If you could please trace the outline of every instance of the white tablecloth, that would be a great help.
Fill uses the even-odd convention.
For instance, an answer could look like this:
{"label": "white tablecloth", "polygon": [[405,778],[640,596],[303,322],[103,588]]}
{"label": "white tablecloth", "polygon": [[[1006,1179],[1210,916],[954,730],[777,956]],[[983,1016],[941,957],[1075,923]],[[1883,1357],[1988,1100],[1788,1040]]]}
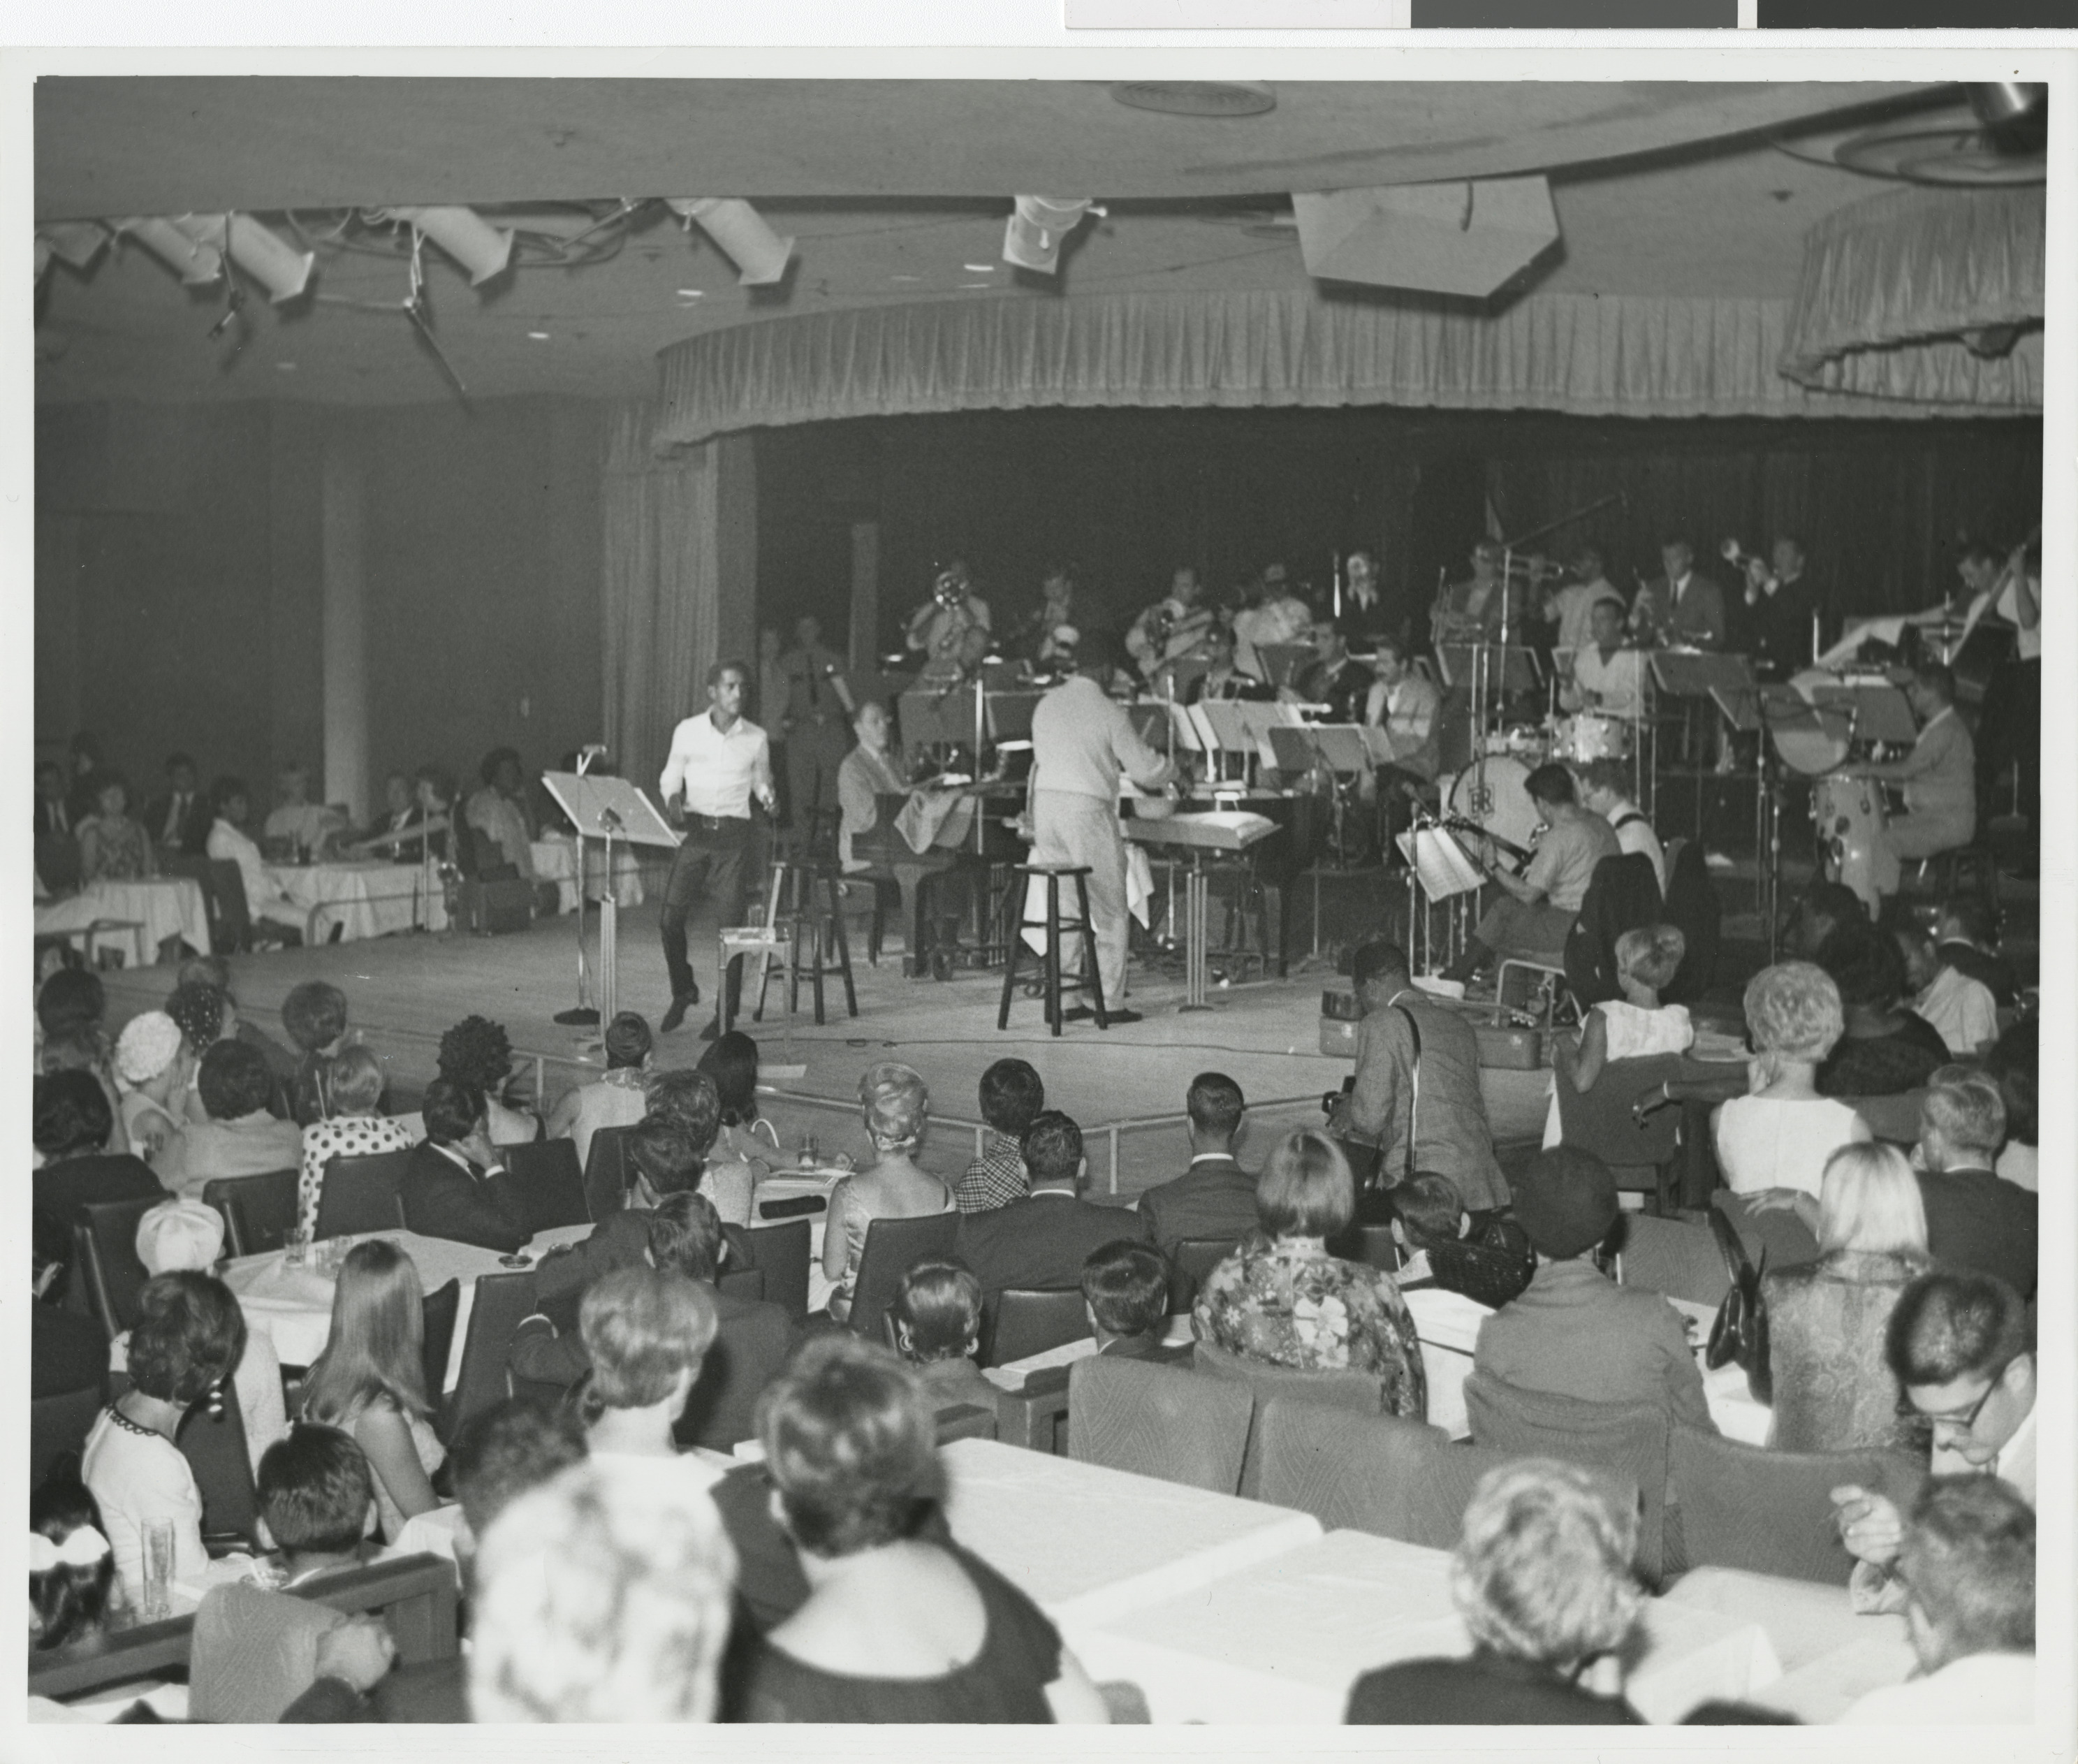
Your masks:
{"label": "white tablecloth", "polygon": [[190,878],[161,877],[146,880],[96,882],[74,897],[35,904],[33,923],[36,934],[63,935],[84,949],[86,929],[98,919],[141,924],[142,930],[103,932],[94,938],[95,947],[122,949],[127,967],[156,964],[162,940],[177,934],[199,952],[208,953],[211,947],[206,906],[200,887]]}
{"label": "white tablecloth", "polygon": [[[436,930],[444,921],[444,903],[436,915],[429,916],[419,905],[426,874],[422,865],[403,865],[372,861],[333,861],[304,866],[269,866],[269,872],[306,916],[319,906],[323,909],[315,925],[315,941],[325,941],[333,924],[344,925],[344,940],[369,938],[409,930],[421,922]],[[436,874],[432,897],[439,902],[441,886]]]}
{"label": "white tablecloth", "polygon": [[[283,1365],[308,1366],[323,1349],[328,1334],[335,1279],[310,1265],[292,1269],[284,1264],[283,1252],[277,1251],[232,1260],[222,1277],[238,1296],[249,1328],[266,1332]],[[459,1311],[442,1388],[452,1389],[457,1380],[478,1277],[502,1270],[498,1252],[401,1231],[373,1234],[396,1244],[411,1256],[424,1290],[430,1293],[453,1278],[461,1281]],[[526,1248],[536,1260],[549,1248],[582,1241],[593,1228],[587,1223],[538,1232]]]}
{"label": "white tablecloth", "polygon": [[941,1450],[949,1487],[946,1515],[953,1536],[1021,1587],[1059,1624],[1091,1625],[1193,1590],[1228,1574],[1316,1540],[1321,1528],[1309,1515],[982,1440],[961,1440]]}
{"label": "white tablecloth", "polygon": [[[576,841],[568,838],[549,838],[532,842],[531,848],[536,880],[557,883],[559,913],[575,912],[578,903]],[[640,865],[641,860],[633,847],[616,842],[613,868],[613,899],[623,909],[639,905],[645,897]],[[603,842],[593,841],[586,854],[586,879],[592,898],[599,897],[599,866],[603,855]]]}
{"label": "white tablecloth", "polygon": [[[1183,1593],[1074,1630],[1070,1644],[1095,1678],[1127,1678],[1143,1689],[1156,1722],[1339,1724],[1354,1681],[1366,1670],[1400,1660],[1467,1655],[1472,1645],[1449,1593],[1449,1553],[1352,1531],[1336,1531],[1314,1542],[1273,1555]],[[1626,1695],[1647,1720],[1671,1724],[1707,1698],[1742,1699],[1780,1678],[1782,1670],[1763,1629],[1750,1619],[1653,1600],[1644,1611],[1642,1651],[1624,1684]]]}

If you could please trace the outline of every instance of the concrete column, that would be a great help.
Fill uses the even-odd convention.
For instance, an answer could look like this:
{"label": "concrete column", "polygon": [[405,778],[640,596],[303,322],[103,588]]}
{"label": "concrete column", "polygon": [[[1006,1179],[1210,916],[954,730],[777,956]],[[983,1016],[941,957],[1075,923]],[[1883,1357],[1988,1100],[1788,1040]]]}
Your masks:
{"label": "concrete column", "polygon": [[851,571],[849,654],[851,670],[861,673],[878,670],[880,646],[878,625],[879,525],[876,520],[852,522],[849,529]]}
{"label": "concrete column", "polygon": [[323,801],[349,805],[357,824],[365,822],[372,805],[369,782],[369,704],[365,577],[364,570],[365,479],[360,460],[344,445],[333,445],[324,452],[322,480],[322,620],[323,758]]}

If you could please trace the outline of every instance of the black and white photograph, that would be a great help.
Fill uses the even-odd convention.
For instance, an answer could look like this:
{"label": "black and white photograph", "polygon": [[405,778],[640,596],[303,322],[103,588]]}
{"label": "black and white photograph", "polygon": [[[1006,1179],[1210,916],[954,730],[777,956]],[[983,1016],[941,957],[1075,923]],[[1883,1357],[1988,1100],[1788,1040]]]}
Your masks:
{"label": "black and white photograph", "polygon": [[[2039,1090],[2045,1031],[2070,1072],[2071,817],[2045,724],[2043,613],[2072,578],[2070,57],[2018,48],[1715,55],[1284,51],[716,56],[548,60],[56,61],[18,82],[16,232],[34,232],[33,367],[15,336],[6,533],[30,627],[12,696],[33,751],[32,1286],[5,1315],[28,1372],[27,1756],[86,1724],[1020,1724],[1415,1727],[1379,1749],[1468,1743],[1449,1728],[1832,1725],[1845,1754],[1941,1728],[1988,1762],[2068,1743],[2068,1670],[2036,1673],[2036,1629],[2070,1639],[2072,1171],[2070,1095]],[[2051,1464],[2038,1589],[2038,1426]]]}

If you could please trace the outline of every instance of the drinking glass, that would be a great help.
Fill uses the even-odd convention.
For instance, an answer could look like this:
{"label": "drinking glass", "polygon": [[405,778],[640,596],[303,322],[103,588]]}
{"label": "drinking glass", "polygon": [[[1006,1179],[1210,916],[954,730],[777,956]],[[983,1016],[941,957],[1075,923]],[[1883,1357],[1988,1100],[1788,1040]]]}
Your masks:
{"label": "drinking glass", "polygon": [[172,1520],[148,1522],[143,1528],[142,1618],[145,1622],[160,1621],[171,1616],[171,1591],[175,1556],[175,1530]]}
{"label": "drinking glass", "polygon": [[298,1224],[289,1235],[284,1250],[284,1264],[290,1268],[303,1268],[310,1260],[313,1239],[311,1227]]}
{"label": "drinking glass", "polygon": [[819,1143],[817,1135],[812,1132],[803,1133],[801,1150],[801,1161],[803,1168],[812,1168],[817,1164],[819,1156]]}

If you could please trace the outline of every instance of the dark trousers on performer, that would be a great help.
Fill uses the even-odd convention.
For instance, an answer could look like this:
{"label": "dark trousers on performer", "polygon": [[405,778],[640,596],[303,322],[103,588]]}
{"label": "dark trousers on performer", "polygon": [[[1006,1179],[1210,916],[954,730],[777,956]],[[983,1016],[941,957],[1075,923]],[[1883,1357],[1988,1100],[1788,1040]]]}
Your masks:
{"label": "dark trousers on performer", "polygon": [[[749,817],[715,817],[689,813],[686,818],[686,836],[677,851],[664,895],[661,918],[661,941],[674,999],[697,998],[697,986],[687,954],[686,922],[694,907],[703,895],[713,901],[720,927],[741,924],[758,846],[756,824]],[[742,957],[730,962],[727,978],[728,1008],[732,1013],[740,1001]]]}
{"label": "dark trousers on performer", "polygon": [[2031,834],[2038,837],[2041,792],[2042,663],[2036,659],[2003,663],[1992,675],[1985,697],[1976,739],[1978,815],[1981,827],[2005,809],[2007,799],[1997,788],[1998,779],[2009,761],[2014,766],[2019,812],[2025,817]]}

